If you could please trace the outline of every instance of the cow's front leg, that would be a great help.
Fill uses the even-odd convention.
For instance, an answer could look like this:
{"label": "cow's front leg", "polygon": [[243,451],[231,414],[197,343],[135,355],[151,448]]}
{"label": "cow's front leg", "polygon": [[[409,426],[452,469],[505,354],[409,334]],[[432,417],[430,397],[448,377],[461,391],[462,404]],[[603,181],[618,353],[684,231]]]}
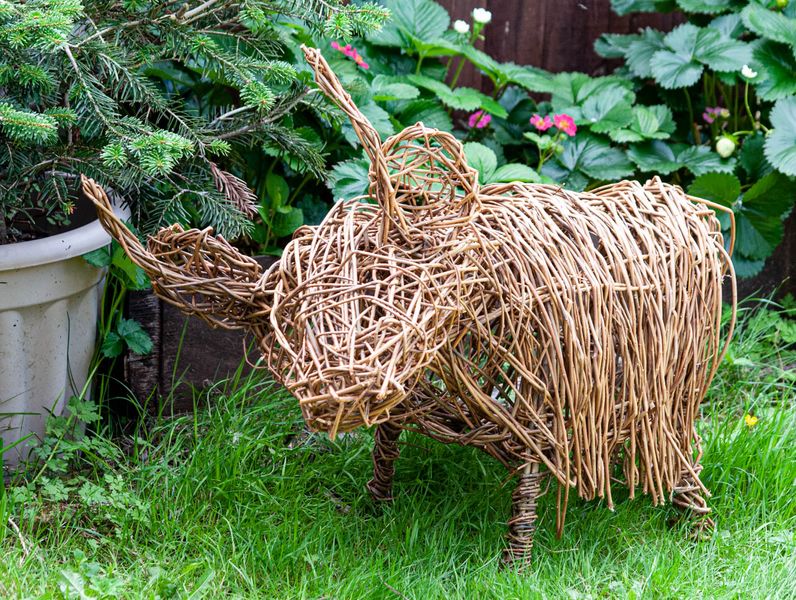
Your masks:
{"label": "cow's front leg", "polygon": [[[713,530],[715,526],[714,522],[709,515],[711,511],[706,502],[704,491],[691,474],[687,472],[683,474],[680,484],[674,490],[672,502],[675,506],[686,514],[691,520],[692,537],[699,538]],[[698,473],[701,469],[701,465],[696,464],[694,470]]]}
{"label": "cow's front leg", "polygon": [[539,463],[527,464],[520,473],[518,484],[512,495],[512,517],[509,521],[508,544],[504,557],[504,563],[521,568],[530,564],[531,553],[532,549],[537,517],[536,510],[542,475],[539,471]]}
{"label": "cow's front leg", "polygon": [[399,456],[398,440],[402,429],[388,421],[377,426],[374,437],[375,443],[372,454],[373,466],[373,477],[366,486],[373,499],[378,502],[392,501],[392,488],[395,469],[394,462]]}

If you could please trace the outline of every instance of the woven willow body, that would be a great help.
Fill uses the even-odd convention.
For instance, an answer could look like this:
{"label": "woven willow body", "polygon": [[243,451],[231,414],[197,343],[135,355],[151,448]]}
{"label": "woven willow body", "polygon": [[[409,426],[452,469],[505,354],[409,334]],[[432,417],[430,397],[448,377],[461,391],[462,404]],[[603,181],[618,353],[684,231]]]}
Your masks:
{"label": "woven willow body", "polygon": [[298,229],[279,262],[267,272],[207,230],[163,229],[144,249],[114,216],[101,189],[86,179],[85,191],[97,204],[103,224],[152,278],[155,292],[188,313],[224,327],[244,327],[254,334],[270,371],[297,398],[308,426],[332,434],[377,424],[374,479],[368,486],[376,498],[390,498],[395,444],[401,429],[414,429],[440,441],[480,447],[519,475],[509,539],[509,558],[529,556],[540,476],[548,473],[559,482],[559,532],[570,488],[585,498],[604,497],[611,507],[611,482],[622,481],[632,495],[639,486],[655,503],[672,502],[705,515],[707,491],[699,478],[701,452],[694,424],[699,407],[726,346],[720,340],[722,279],[734,277],[713,206],[655,178],[643,185],[626,181],[586,193],[572,193],[552,185],[504,184],[479,188],[477,173],[467,166],[460,143],[451,136],[416,124],[383,143],[316,51],[304,49],[320,87],[348,114],[371,160],[370,196],[338,202],[320,226]]}

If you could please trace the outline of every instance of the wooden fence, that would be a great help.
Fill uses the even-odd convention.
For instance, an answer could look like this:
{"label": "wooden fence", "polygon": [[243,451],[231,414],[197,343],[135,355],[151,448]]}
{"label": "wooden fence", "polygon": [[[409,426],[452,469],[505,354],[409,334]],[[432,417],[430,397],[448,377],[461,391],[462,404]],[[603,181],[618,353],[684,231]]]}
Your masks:
{"label": "wooden fence", "polygon": [[[452,20],[461,19],[471,22],[471,11],[479,6],[492,12],[492,21],[484,30],[485,41],[479,44],[480,48],[497,60],[530,65],[553,71],[581,71],[593,74],[603,74],[613,69],[617,63],[598,56],[593,49],[593,43],[603,33],[635,33],[641,28],[648,26],[668,31],[683,19],[677,14],[639,14],[621,17],[612,12],[609,0],[440,0],[441,4],[449,11]],[[462,81],[466,86],[481,87],[489,84],[471,68]]]}

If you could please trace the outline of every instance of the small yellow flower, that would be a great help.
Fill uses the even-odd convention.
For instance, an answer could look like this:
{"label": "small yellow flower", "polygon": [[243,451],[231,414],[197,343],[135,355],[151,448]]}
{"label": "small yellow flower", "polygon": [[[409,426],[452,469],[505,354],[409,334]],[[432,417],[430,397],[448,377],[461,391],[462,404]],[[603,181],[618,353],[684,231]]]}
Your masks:
{"label": "small yellow flower", "polygon": [[747,413],[744,417],[744,421],[747,427],[751,428],[755,426],[758,422],[759,421],[758,417],[748,414]]}

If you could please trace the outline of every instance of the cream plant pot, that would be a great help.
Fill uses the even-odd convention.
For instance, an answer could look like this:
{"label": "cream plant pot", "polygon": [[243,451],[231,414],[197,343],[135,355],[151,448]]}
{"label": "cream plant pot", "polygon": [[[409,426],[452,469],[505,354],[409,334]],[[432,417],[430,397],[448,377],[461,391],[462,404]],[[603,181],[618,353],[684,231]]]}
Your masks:
{"label": "cream plant pot", "polygon": [[[97,220],[65,233],[36,240],[0,246],[0,434],[4,450],[1,459],[5,469],[13,468],[26,458],[32,446],[44,434],[46,418],[51,414],[62,414],[67,401],[72,395],[79,394],[86,383],[91,359],[95,348],[98,311],[104,271],[88,264],[81,255],[107,245],[111,240]],[[117,208],[117,214],[125,219],[130,213]]]}

